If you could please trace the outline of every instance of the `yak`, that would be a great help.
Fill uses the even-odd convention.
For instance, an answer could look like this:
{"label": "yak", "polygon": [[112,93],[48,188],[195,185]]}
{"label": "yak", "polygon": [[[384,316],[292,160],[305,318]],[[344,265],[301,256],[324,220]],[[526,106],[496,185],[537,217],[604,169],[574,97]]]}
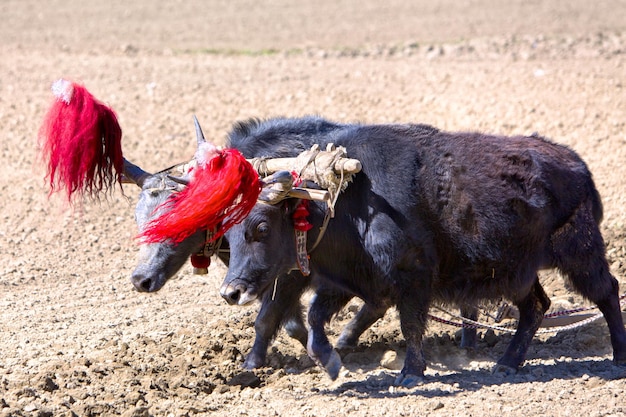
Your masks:
{"label": "yak", "polygon": [[[41,155],[47,162],[47,178],[52,192],[64,190],[70,203],[77,197],[97,197],[110,191],[117,182],[133,182],[142,189],[136,211],[136,218],[141,234],[153,220],[170,214],[168,202],[185,193],[179,179],[170,176],[167,169],[155,174],[148,173],[124,158],[121,145],[122,131],[114,110],[98,100],[83,86],[65,79],[60,79],[51,85],[55,98],[46,114],[39,132]],[[255,129],[260,123],[242,123],[231,132],[230,146],[239,148],[248,156],[280,157],[297,155],[342,126],[314,117],[306,121],[293,122],[278,119],[271,123],[263,123],[261,129]],[[303,343],[307,344],[307,331],[302,321],[299,298],[309,282],[286,270],[285,281],[277,290],[274,298],[265,298],[259,315],[256,320],[257,336],[253,350],[246,362],[247,367],[260,366],[264,360],[268,344],[282,322],[290,333]],[[206,229],[195,224],[181,242],[161,241],[157,244],[143,244],[140,253],[140,262],[130,279],[139,291],[158,291],[189,257],[202,249],[208,239]],[[365,306],[357,318],[346,330],[346,342],[355,342],[360,334],[385,311]],[[231,149],[223,154],[233,155],[230,174],[248,172],[250,179],[257,180],[257,175],[236,149]],[[208,204],[203,193],[201,204],[217,210],[226,210],[239,190],[223,201],[211,200],[215,205]],[[229,190],[231,177],[222,173],[217,184],[213,178],[207,178],[213,187]],[[195,118],[199,147],[218,149],[205,141],[200,127]],[[222,260],[228,262],[228,252],[217,251]],[[234,300],[232,292],[228,297],[231,302],[242,302],[246,297]],[[254,297],[262,297],[266,293],[258,292]],[[217,194],[206,188],[202,191]]]}
{"label": "yak", "polygon": [[[609,272],[603,239],[599,227],[602,217],[602,203],[586,163],[571,149],[539,136],[502,136],[471,132],[448,132],[423,124],[356,124],[329,125],[323,140],[346,148],[348,157],[360,160],[363,168],[336,201],[334,215],[316,249],[309,254],[312,279],[318,286],[308,311],[308,353],[333,379],[337,377],[342,361],[327,338],[324,327],[350,298],[359,297],[373,310],[383,311],[394,304],[399,312],[401,330],[407,345],[406,358],[396,384],[410,386],[422,380],[426,366],[422,345],[430,306],[436,304],[473,305],[502,298],[510,300],[520,311],[517,330],[493,371],[514,372],[523,364],[526,352],[551,302],[536,275],[540,269],[557,268],[577,292],[597,305],[608,323],[615,364],[626,365],[626,334],[620,309],[618,282]],[[237,288],[237,297],[251,300],[271,287],[277,277],[284,276],[296,266],[293,214],[303,201],[294,197],[275,204],[257,203],[247,217],[224,234],[230,245],[230,259],[224,287]],[[308,247],[317,239],[327,208],[321,202],[310,202],[308,220],[314,227],[308,232]]]}
{"label": "yak", "polygon": [[[279,118],[262,122],[254,119],[235,124],[227,136],[227,147],[238,149],[246,157],[278,158],[295,156],[317,143],[323,143],[326,133],[337,131],[340,125],[312,116],[295,120]],[[257,368],[265,364],[268,347],[282,325],[288,334],[306,347],[308,331],[303,322],[300,299],[306,289],[311,287],[311,279],[296,271],[289,271],[279,278],[276,284],[276,292],[265,289],[253,296],[261,300],[261,306],[255,322],[255,341],[243,364],[246,369]],[[131,275],[131,282],[139,292],[154,292],[160,290],[171,277],[195,254],[202,251],[207,237],[207,231],[201,229],[178,244],[167,241],[159,243],[141,245],[138,263]],[[126,161],[126,177],[141,188],[138,203],[135,209],[135,218],[140,232],[151,221],[167,209],[164,204],[173,194],[182,190],[181,179],[170,176],[168,169],[153,175]],[[346,327],[339,340],[338,347],[349,348],[355,346],[360,335],[385,313],[387,308],[373,308],[364,304],[354,320]],[[250,300],[245,300],[240,296],[245,293],[237,283],[223,285],[221,289],[222,296],[231,304],[247,304]],[[476,345],[476,329],[463,329],[461,347],[472,348]],[[220,246],[214,249],[217,256],[228,266],[229,260],[228,239],[222,239]],[[197,139],[199,143],[206,141],[198,122],[195,118]],[[464,314],[475,319],[474,309]]]}
{"label": "yak", "polygon": [[[246,369],[257,368],[265,364],[268,347],[282,325],[290,336],[306,347],[308,331],[303,322],[300,298],[311,281],[297,271],[291,271],[281,277],[275,291],[266,291],[258,296],[261,301],[261,306],[255,322],[255,341],[243,364]],[[236,123],[227,137],[227,147],[238,149],[246,157],[278,158],[295,156],[320,141],[320,137],[337,126],[321,119],[311,117],[297,126],[278,119],[273,123],[266,123],[262,130],[255,130],[256,121]],[[141,245],[138,263],[131,275],[131,282],[139,292],[154,292],[160,290],[171,277],[195,254],[203,250],[207,237],[207,230],[199,230],[179,243],[165,242]],[[170,175],[167,170],[151,175],[126,161],[126,177],[141,188],[138,203],[135,209],[135,218],[140,232],[167,208],[164,204],[172,195],[184,188],[184,180]],[[360,315],[346,330],[344,337],[346,346],[355,344],[361,334],[385,312],[373,311],[364,306]],[[224,238],[214,252],[227,266],[229,262],[228,240]],[[198,120],[194,118],[198,143],[206,141]],[[228,295],[223,294],[230,304],[237,302],[232,290]]]}
{"label": "yak", "polygon": [[[268,347],[282,325],[289,336],[299,341],[303,346],[307,346],[308,331],[303,322],[300,298],[306,290],[313,287],[312,278],[303,276],[299,271],[289,271],[279,278],[272,289],[267,287],[251,296],[250,288],[233,281],[225,282],[220,289],[221,295],[229,304],[246,305],[252,300],[247,298],[261,299],[261,306],[255,322],[255,341],[243,364],[247,370],[265,365]],[[329,141],[328,134],[341,129],[343,125],[314,116],[302,118],[278,118],[262,121],[255,119],[235,123],[227,136],[226,147],[238,149],[246,157],[278,158],[295,156],[315,144],[322,144]],[[207,238],[207,231],[200,230],[177,244],[167,241],[159,243],[141,245],[137,265],[131,275],[131,282],[139,292],[154,292],[160,290],[173,275],[178,272],[189,258],[202,250]],[[142,189],[135,210],[135,218],[140,232],[153,219],[167,209],[164,204],[171,195],[181,190],[181,179],[172,177],[167,170],[154,174],[150,174],[127,162],[127,176]],[[355,347],[361,334],[386,313],[388,305],[371,306],[365,303],[355,317],[342,332],[336,344],[338,349],[349,349]],[[476,345],[476,330],[472,328],[462,328],[460,348],[473,349]],[[212,249],[222,262],[229,264],[229,241],[224,237],[217,248]],[[461,309],[461,315],[476,321],[477,311],[474,306],[468,306]],[[198,122],[195,118],[197,142],[206,141]]]}

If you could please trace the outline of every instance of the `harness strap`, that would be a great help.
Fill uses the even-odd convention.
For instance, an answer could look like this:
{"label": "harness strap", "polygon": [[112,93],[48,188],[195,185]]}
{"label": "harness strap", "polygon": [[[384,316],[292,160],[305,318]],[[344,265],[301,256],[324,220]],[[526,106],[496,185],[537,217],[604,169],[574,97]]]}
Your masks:
{"label": "harness strap", "polygon": [[210,258],[217,252],[218,252],[222,242],[222,238],[215,240],[214,241],[215,231],[206,230],[205,243],[200,251],[191,255],[190,259],[193,267],[193,273],[197,275],[204,275],[208,274],[208,268],[210,264]]}
{"label": "harness strap", "polygon": [[295,232],[297,259],[298,268],[304,276],[308,276],[310,273],[309,258],[308,254],[314,251],[318,246],[325,234],[330,220],[334,216],[336,203],[339,195],[344,185],[345,179],[343,165],[342,166],[339,184],[336,192],[331,201],[327,206],[323,222],[317,237],[312,247],[307,251],[306,247],[307,233],[306,231],[303,232],[296,229]]}

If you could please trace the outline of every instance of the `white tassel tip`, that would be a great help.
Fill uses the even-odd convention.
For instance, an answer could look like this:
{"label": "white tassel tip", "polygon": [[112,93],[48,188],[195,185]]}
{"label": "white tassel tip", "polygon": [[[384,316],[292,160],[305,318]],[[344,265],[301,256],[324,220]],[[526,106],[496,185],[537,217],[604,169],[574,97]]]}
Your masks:
{"label": "white tassel tip", "polygon": [[71,82],[64,79],[60,79],[53,83],[52,87],[52,91],[56,98],[64,102],[69,105],[73,94],[73,86]]}
{"label": "white tassel tip", "polygon": [[198,146],[195,157],[200,165],[204,165],[211,159],[219,154],[219,150],[216,146],[209,142],[203,142]]}

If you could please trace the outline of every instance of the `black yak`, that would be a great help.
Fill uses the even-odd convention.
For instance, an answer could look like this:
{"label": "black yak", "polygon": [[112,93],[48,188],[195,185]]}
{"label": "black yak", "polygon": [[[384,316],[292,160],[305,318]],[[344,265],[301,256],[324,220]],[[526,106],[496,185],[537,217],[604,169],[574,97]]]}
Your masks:
{"label": "black yak", "polygon": [[[346,148],[348,157],[361,160],[362,170],[336,201],[335,215],[316,249],[310,253],[311,278],[321,284],[309,309],[308,353],[335,379],[342,363],[325,335],[324,326],[350,298],[357,296],[374,309],[395,305],[399,312],[402,332],[407,342],[407,357],[397,382],[407,386],[422,378],[426,365],[421,346],[430,306],[435,303],[471,306],[486,300],[509,299],[520,309],[519,327],[495,369],[503,371],[516,370],[523,362],[528,347],[550,303],[536,276],[539,269],[557,268],[577,292],[597,304],[608,324],[616,364],[626,364],[626,335],[620,309],[617,280],[610,273],[599,225],[603,207],[587,166],[573,150],[535,135],[507,137],[474,133],[448,133],[430,126],[409,124],[383,125],[337,125],[323,140]],[[292,197],[274,205],[258,203],[247,217],[224,234],[230,243],[230,263],[224,286],[237,282],[240,297],[252,298],[268,289],[276,278],[293,269],[296,262],[293,215],[301,201]],[[314,227],[309,233],[309,246],[315,240],[326,211],[323,203],[311,202],[309,220]]]}

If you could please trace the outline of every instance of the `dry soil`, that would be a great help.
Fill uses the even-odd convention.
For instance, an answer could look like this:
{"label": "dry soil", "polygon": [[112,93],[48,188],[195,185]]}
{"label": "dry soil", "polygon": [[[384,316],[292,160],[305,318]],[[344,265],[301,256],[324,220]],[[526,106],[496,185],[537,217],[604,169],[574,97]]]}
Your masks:
{"label": "dry soil", "polygon": [[[0,416],[338,416],[534,416],[626,416],[624,369],[613,367],[607,329],[603,319],[570,331],[538,335],[518,375],[494,376],[489,371],[510,338],[509,333],[484,331],[474,354],[458,349],[458,328],[433,322],[427,333],[426,352],[429,366],[425,383],[410,389],[392,386],[404,349],[395,310],[365,333],[358,348],[344,357],[344,369],[334,383],[309,360],[303,348],[281,333],[272,346],[266,368],[244,373],[240,366],[252,343],[256,307],[230,308],[217,293],[226,268],[214,261],[208,276],[195,276],[188,265],[158,294],[136,293],[129,281],[137,253],[133,215],[137,189],[129,184],[105,200],[70,208],[59,194],[48,197],[42,163],[37,160],[37,131],[51,99],[50,83],[63,76],[80,82],[117,111],[124,133],[124,156],[151,172],[190,158],[194,151],[193,114],[199,117],[209,138],[221,143],[233,122],[253,117],[320,115],[340,121],[429,123],[444,129],[519,134],[537,132],[573,148],[588,162],[604,201],[605,215],[602,227],[611,268],[626,292],[626,166],[626,1],[505,1],[286,1],[148,1],[8,0],[0,2],[0,228]],[[558,275],[546,272],[541,277],[557,309],[587,305],[568,291]],[[353,303],[333,323],[329,331],[333,340],[359,304]]]}

